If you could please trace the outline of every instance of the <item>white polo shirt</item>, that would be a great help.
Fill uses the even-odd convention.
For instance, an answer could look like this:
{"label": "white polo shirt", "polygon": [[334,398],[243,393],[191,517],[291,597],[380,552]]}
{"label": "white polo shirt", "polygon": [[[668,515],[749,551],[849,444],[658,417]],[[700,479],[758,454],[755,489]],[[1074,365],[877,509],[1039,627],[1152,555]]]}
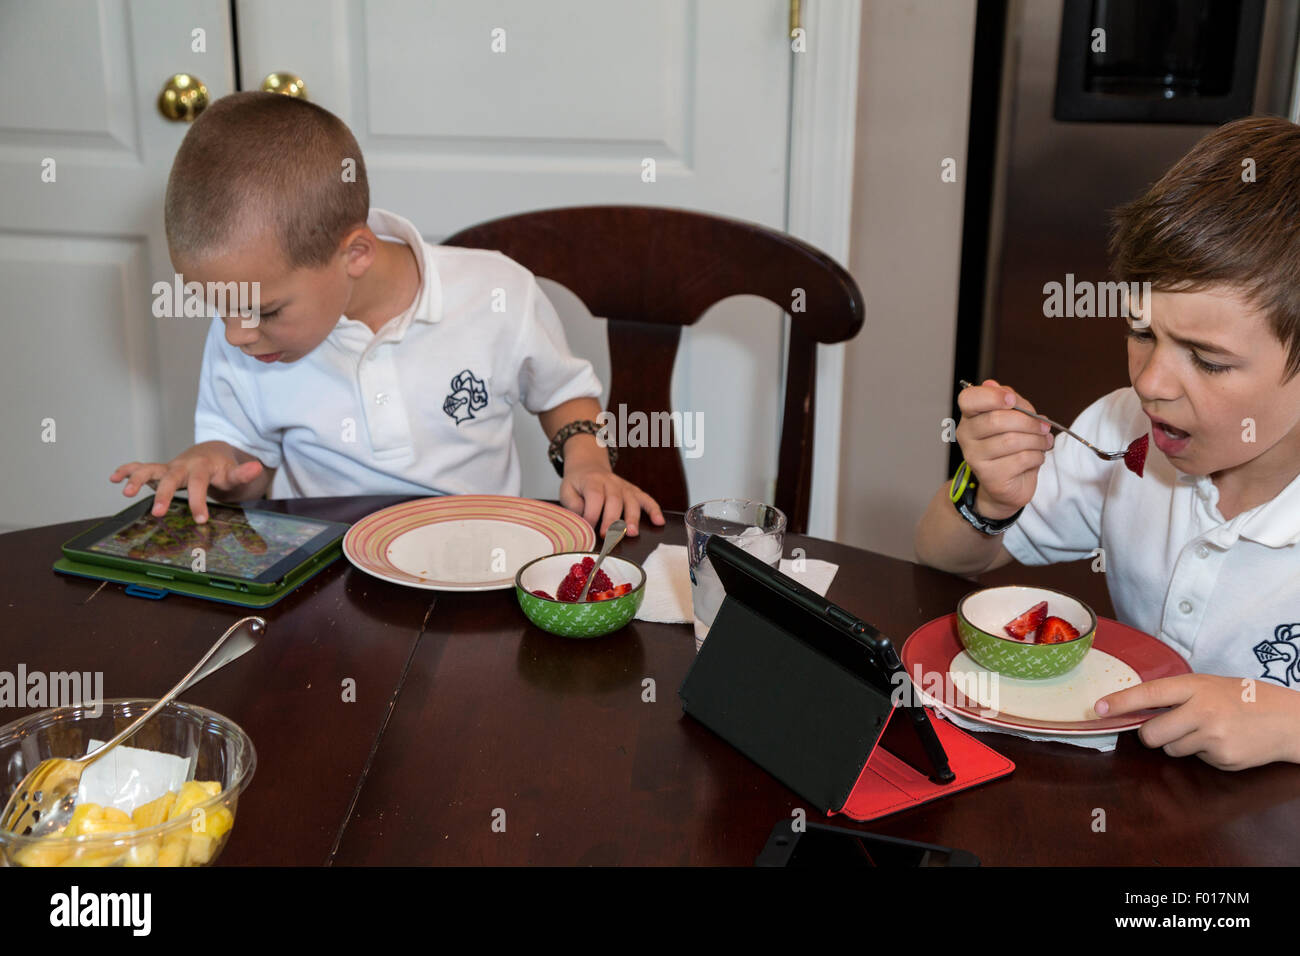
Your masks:
{"label": "white polo shirt", "polygon": [[[1040,470],[1034,498],[1004,538],[1007,551],[1022,564],[1036,565],[1089,558],[1103,548],[1108,589],[1119,620],[1157,637],[1178,651],[1196,672],[1235,677],[1267,678],[1300,690],[1300,475],[1272,500],[1225,521],[1217,507],[1218,489],[1208,476],[1184,475],[1152,442],[1141,479],[1120,461],[1105,462],[1069,436],[1059,435]],[[1115,390],[1081,412],[1070,428],[1104,450],[1120,450],[1151,428],[1132,387]]]}
{"label": "white polo shirt", "polygon": [[[501,253],[426,244],[409,220],[372,208],[367,224],[379,237],[404,241],[416,251],[422,285],[411,307],[374,334],[367,325],[343,316],[325,341],[297,362],[264,364],[226,343],[222,321],[214,320],[206,342],[196,410],[196,442],[222,440],[257,457],[265,466],[277,469],[270,497],[327,496],[361,494],[520,494],[520,466],[513,439],[512,418],[517,403],[535,415],[574,398],[601,396],[601,386],[589,362],[571,355],[556,312],[530,272]],[[549,461],[529,465],[550,469]]]}

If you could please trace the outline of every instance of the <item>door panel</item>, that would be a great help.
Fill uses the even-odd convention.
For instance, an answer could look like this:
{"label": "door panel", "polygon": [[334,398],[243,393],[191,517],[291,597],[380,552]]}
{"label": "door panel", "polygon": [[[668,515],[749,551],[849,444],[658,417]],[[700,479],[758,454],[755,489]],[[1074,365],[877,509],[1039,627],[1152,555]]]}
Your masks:
{"label": "door panel", "polygon": [[[537,208],[606,203],[663,205],[702,210],[784,228],[790,70],[786,0],[666,0],[649,4],[624,0],[497,0],[469,3],[431,3],[406,0],[334,0],[330,2],[238,0],[243,87],[256,89],[268,72],[286,69],[304,78],[310,98],[348,121],[365,156],[374,204],[410,218],[430,241],[438,241],[472,223]],[[773,495],[780,416],[782,312],[759,299],[726,301],[684,334],[672,392],[675,409],[705,415],[703,455],[684,460],[692,497]],[[557,303],[573,351],[593,361],[608,391],[608,357],[603,320],[593,319],[572,295]],[[559,482],[545,459],[545,440],[533,416],[521,413],[516,425],[526,495],[555,497]],[[642,162],[655,160],[655,182],[642,181]],[[493,52],[493,29],[504,29],[505,52]]]}
{"label": "door panel", "polygon": [[[0,5],[0,190],[0,325],[8,338],[0,356],[0,393],[7,472],[27,479],[8,482],[0,496],[0,530],[118,511],[126,502],[107,478],[117,464],[134,459],[165,459],[192,443],[194,401],[205,323],[192,320],[153,318],[151,285],[173,277],[165,242],[161,203],[171,159],[187,127],[162,118],[154,105],[168,76],[189,71],[203,80],[214,98],[234,87],[228,4],[218,0],[53,0]],[[54,418],[54,442],[42,441],[43,420]],[[203,53],[192,49],[195,29],[203,29]],[[53,181],[41,178],[52,160]]]}

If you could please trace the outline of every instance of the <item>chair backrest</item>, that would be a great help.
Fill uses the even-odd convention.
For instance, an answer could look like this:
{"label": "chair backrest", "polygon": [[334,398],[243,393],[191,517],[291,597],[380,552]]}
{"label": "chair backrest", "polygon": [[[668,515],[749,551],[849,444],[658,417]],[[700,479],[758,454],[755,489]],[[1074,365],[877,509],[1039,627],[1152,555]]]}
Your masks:
{"label": "chair backrest", "polygon": [[[786,234],[759,225],[686,210],[631,206],[591,206],[544,210],[505,217],[467,228],[445,240],[446,245],[498,250],[538,275],[564,285],[581,299],[593,315],[607,319],[611,368],[607,408],[625,407],[650,414],[671,409],[670,384],[682,326],[692,324],[715,303],[731,295],[752,294],[768,299],[791,315],[775,505],[786,514],[791,533],[806,532],[810,504],[815,397],[816,344],[848,341],[863,327],[864,307],[861,292],[846,270],[821,251]],[[620,448],[617,471],[649,493],[666,509],[683,510],[690,505],[676,433],[672,447]]]}

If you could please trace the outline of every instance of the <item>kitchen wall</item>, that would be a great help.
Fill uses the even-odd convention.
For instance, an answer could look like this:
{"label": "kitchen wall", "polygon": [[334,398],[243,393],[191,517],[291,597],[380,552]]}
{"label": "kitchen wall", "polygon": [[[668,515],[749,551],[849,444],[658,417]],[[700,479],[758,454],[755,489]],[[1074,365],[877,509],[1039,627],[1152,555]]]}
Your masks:
{"label": "kitchen wall", "polygon": [[[941,437],[941,421],[950,411],[958,286],[971,67],[974,42],[975,0],[895,0],[863,4],[850,268],[866,299],[866,326],[847,347],[839,503],[839,541],[912,561],[912,532],[927,503],[946,476],[948,447]],[[946,157],[956,160],[957,182],[942,182],[940,170]]]}

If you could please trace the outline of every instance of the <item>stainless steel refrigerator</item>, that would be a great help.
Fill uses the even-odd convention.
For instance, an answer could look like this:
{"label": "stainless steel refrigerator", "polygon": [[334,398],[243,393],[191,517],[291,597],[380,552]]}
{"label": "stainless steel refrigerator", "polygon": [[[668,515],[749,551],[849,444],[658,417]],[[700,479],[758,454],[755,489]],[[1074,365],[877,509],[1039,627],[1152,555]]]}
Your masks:
{"label": "stainless steel refrigerator", "polygon": [[1139,195],[1202,136],[1221,123],[1243,115],[1269,113],[1297,119],[1296,66],[1300,1],[1286,0],[982,0],[978,15],[955,380],[992,378],[1015,387],[1047,415],[1068,422],[1098,396],[1128,383],[1122,318],[1044,316],[1045,283],[1108,280],[1106,248],[1110,209]]}

